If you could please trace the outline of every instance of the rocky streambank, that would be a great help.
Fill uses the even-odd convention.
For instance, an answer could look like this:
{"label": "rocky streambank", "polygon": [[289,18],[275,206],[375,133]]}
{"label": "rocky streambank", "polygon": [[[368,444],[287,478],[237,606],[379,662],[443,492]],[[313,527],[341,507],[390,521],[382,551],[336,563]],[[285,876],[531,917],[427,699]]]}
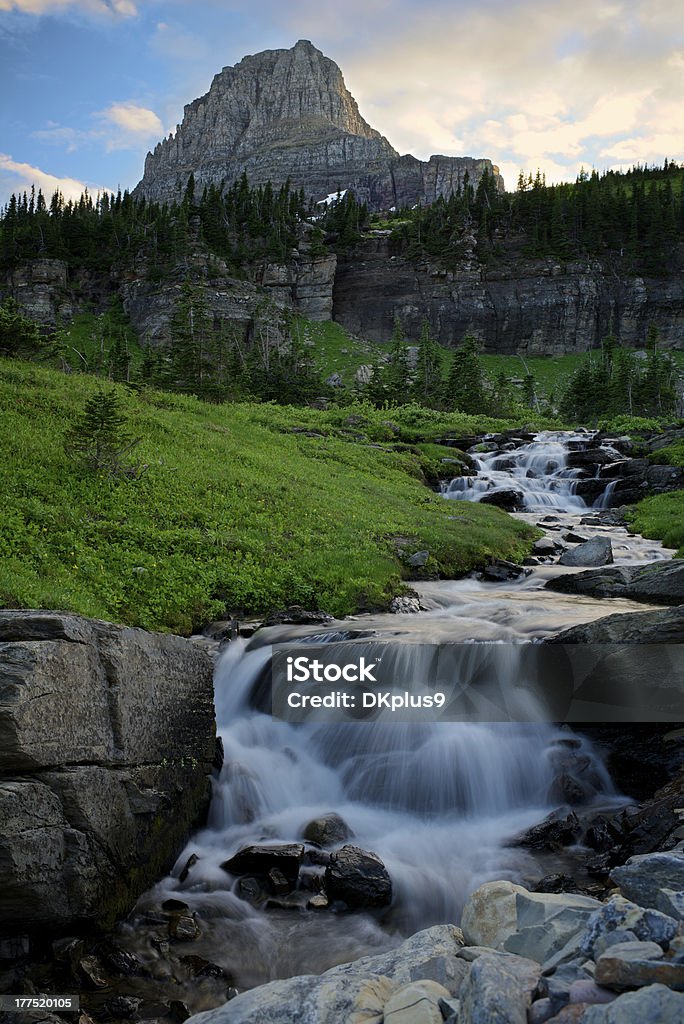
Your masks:
{"label": "rocky streambank", "polygon": [[222,1006],[191,1018],[192,1024],[293,1024],[304,1020],[322,1024],[373,1022],[377,1024],[638,1024],[679,1024],[684,1015],[684,850],[681,845],[673,851],[634,858],[612,874],[617,888],[606,901],[575,893],[539,893],[505,880],[486,883],[473,893],[464,910],[461,928],[446,924],[419,931],[390,952],[334,967],[320,975],[304,975],[264,985],[236,997]]}
{"label": "rocky streambank", "polygon": [[29,952],[53,936],[98,930],[110,926],[173,862],[193,827],[203,820],[210,800],[210,778],[216,755],[211,657],[182,637],[156,634],[59,612],[0,611],[0,909],[0,957]]}

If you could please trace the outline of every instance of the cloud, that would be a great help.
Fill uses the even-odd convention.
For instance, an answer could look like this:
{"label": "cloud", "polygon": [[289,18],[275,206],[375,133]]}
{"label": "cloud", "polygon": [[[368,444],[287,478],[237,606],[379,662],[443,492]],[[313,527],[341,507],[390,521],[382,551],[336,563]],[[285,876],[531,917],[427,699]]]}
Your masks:
{"label": "cloud", "polygon": [[88,186],[83,182],[67,177],[59,177],[27,163],[17,162],[9,155],[0,153],[0,190],[6,199],[13,192],[28,190],[35,184],[36,190],[41,189],[48,200],[55,191],[60,191],[66,199],[78,199],[87,187],[92,194],[102,191],[114,191],[100,186]]}
{"label": "cloud", "polygon": [[164,126],[154,111],[130,101],[123,103],[114,103],[105,110],[95,116],[116,126],[128,134],[138,138],[147,138],[151,136],[158,136],[164,133]]}
{"label": "cloud", "polygon": [[81,129],[49,122],[45,128],[34,131],[32,137],[60,146],[68,152],[73,152],[85,145],[95,143],[103,146],[107,152],[129,149],[134,150],[143,148],[163,137],[165,133],[162,122],[155,112],[132,101],[113,102],[108,108],[90,115],[97,124],[91,129]]}
{"label": "cloud", "polygon": [[125,18],[135,17],[139,12],[133,0],[0,0],[0,11],[14,11],[30,15],[56,15],[68,9],[73,9],[89,14],[102,15]]}

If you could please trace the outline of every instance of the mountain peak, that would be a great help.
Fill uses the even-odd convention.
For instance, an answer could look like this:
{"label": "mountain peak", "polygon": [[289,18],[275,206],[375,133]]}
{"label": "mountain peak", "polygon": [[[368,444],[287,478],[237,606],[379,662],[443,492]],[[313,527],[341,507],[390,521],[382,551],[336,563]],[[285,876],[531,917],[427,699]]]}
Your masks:
{"label": "mountain peak", "polygon": [[[339,189],[352,188],[360,198],[375,207],[402,205],[408,200],[429,201],[435,186],[429,185],[425,195],[420,169],[423,165],[412,157],[400,157],[387,140],[366,122],[346,86],[339,66],[307,40],[299,39],[291,49],[268,50],[243,58],[237,65],[225,67],[215,76],[208,92],[185,107],[182,124],[146,158],[144,176],[134,192],[153,200],[164,201],[181,197],[191,172],[198,186],[233,182],[245,171],[252,184],[292,182],[317,200]],[[465,171],[457,166],[460,158],[440,158],[444,180],[435,196],[454,189]],[[478,161],[466,160],[471,181],[479,179]],[[394,181],[393,166],[399,165],[399,188]],[[409,176],[407,190],[400,183]]]}

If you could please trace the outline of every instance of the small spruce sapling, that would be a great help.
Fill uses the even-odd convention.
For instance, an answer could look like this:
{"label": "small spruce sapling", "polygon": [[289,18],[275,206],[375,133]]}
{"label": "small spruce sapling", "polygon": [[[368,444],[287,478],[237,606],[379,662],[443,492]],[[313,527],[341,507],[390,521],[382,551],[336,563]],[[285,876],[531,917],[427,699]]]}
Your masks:
{"label": "small spruce sapling", "polygon": [[114,389],[99,388],[87,401],[82,415],[66,437],[66,451],[80,460],[87,470],[115,477],[139,478],[146,467],[132,464],[126,459],[141,440],[131,437],[125,427],[125,417],[122,412],[120,401]]}

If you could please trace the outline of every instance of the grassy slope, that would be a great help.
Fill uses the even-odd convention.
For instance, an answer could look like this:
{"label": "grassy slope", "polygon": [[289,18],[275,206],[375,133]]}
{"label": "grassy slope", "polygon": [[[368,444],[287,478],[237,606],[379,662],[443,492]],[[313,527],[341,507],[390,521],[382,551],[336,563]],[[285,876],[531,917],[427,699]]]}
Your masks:
{"label": "grassy slope", "polygon": [[[184,632],[226,610],[257,613],[294,602],[325,607],[337,615],[380,604],[401,587],[397,536],[407,551],[430,549],[429,570],[455,576],[492,557],[518,558],[528,549],[532,531],[493,507],[446,502],[423,485],[419,466],[421,456],[393,450],[391,442],[434,438],[445,432],[464,433],[498,424],[465,416],[440,416],[408,409],[394,416],[361,407],[326,412],[255,405],[210,406],[192,399],[154,392],[135,394],[118,388],[132,432],[142,439],[135,458],[149,467],[139,479],[114,481],[88,475],[65,453],[64,437],[98,382],[89,376],[62,374],[27,363],[0,361],[0,427],[3,439],[0,474],[3,509],[0,519],[0,605],[62,608],[126,623]],[[317,430],[321,436],[307,436],[292,429]]]}
{"label": "grassy slope", "polygon": [[[641,501],[629,515],[630,522],[635,530],[645,536],[662,540],[665,546],[677,549],[676,557],[684,558],[684,491],[676,491],[649,497]],[[654,452],[651,457],[652,461],[662,464],[677,466],[684,466],[684,444],[679,442]]]}

